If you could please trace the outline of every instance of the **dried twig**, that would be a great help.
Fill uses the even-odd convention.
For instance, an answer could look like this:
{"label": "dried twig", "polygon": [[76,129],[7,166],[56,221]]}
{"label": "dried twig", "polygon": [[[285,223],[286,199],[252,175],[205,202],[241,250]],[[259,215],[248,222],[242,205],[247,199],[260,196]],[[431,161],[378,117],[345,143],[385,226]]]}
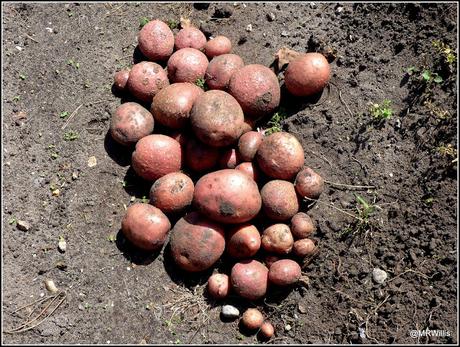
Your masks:
{"label": "dried twig", "polygon": [[352,189],[374,189],[378,188],[376,186],[364,185],[353,185],[338,183],[333,182],[325,180],[325,183],[335,186],[342,187],[344,187]]}
{"label": "dried twig", "polygon": [[41,43],[29,35],[28,34],[24,34],[24,36],[25,36],[32,41],[37,43]]}
{"label": "dried twig", "polygon": [[353,218],[361,222],[365,222],[362,218],[358,217],[357,216],[350,213],[333,205],[332,204],[323,202],[316,199],[312,199],[307,197],[303,197],[308,201],[318,203],[328,206]]}
{"label": "dried twig", "polygon": [[84,104],[82,104],[78,106],[72,113],[69,117],[66,122],[61,128],[61,130],[65,129],[66,127],[74,116],[75,116],[77,112]]}

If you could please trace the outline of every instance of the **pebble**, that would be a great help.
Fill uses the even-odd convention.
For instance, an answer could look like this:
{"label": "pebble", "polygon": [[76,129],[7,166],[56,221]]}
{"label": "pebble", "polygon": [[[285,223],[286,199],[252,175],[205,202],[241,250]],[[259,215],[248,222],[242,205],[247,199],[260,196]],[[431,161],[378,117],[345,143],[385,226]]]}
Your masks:
{"label": "pebble", "polygon": [[373,279],[376,283],[381,284],[383,284],[384,283],[388,276],[388,274],[383,270],[376,268],[374,268],[372,274]]}
{"label": "pebble", "polygon": [[78,179],[78,171],[77,173],[76,171],[72,173],[72,180],[74,180]]}
{"label": "pebble", "polygon": [[51,293],[56,293],[58,290],[53,280],[48,279],[44,282],[47,290]]}
{"label": "pebble", "polygon": [[65,253],[66,249],[66,243],[65,239],[61,237],[58,243],[58,249],[61,253]]}
{"label": "pebble", "polygon": [[30,229],[30,223],[26,222],[27,221],[18,220],[16,225],[19,230],[24,231],[29,231]]}
{"label": "pebble", "polygon": [[299,303],[298,306],[298,311],[303,314],[305,314],[307,312],[307,308],[303,305]]}
{"label": "pebble", "polygon": [[252,25],[253,24],[248,24],[246,28],[246,31],[251,32],[253,30]]}
{"label": "pebble", "polygon": [[97,158],[94,156],[92,156],[88,158],[88,167],[93,167],[97,165]]}
{"label": "pebble", "polygon": [[270,21],[270,22],[275,20],[276,18],[275,14],[271,12],[267,14],[267,20]]}
{"label": "pebble", "polygon": [[288,324],[285,326],[285,330],[287,331],[290,331],[292,328],[290,324]]}
{"label": "pebble", "polygon": [[222,308],[222,316],[226,318],[234,319],[238,318],[240,314],[239,310],[235,307],[231,305],[224,305]]}

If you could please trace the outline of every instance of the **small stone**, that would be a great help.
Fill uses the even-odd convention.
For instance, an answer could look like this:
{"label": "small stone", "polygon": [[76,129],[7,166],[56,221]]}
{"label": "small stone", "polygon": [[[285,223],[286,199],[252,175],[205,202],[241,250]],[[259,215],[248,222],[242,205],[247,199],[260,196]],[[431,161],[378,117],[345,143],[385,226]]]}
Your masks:
{"label": "small stone", "polygon": [[78,179],[78,171],[77,173],[76,171],[72,173],[72,180],[74,180]]}
{"label": "small stone", "polygon": [[64,238],[60,237],[58,244],[58,249],[61,253],[65,253],[66,249],[66,240]]}
{"label": "small stone", "polygon": [[92,156],[88,158],[88,167],[93,167],[97,165],[97,158],[94,156]]}
{"label": "small stone", "polygon": [[285,326],[285,330],[287,331],[290,331],[292,328],[290,324],[288,324]]}
{"label": "small stone", "polygon": [[312,9],[317,7],[317,4],[314,2],[310,2],[310,8],[312,8]]}
{"label": "small stone", "polygon": [[79,310],[84,310],[84,306],[81,304],[79,304],[78,307]]}
{"label": "small stone", "polygon": [[20,220],[18,220],[16,225],[19,230],[24,231],[29,231],[30,229],[30,224],[28,222]]}
{"label": "small stone", "polygon": [[298,311],[303,314],[305,314],[307,312],[307,308],[303,305],[299,303],[298,306]]}
{"label": "small stone", "polygon": [[252,25],[253,24],[248,24],[246,28],[246,31],[251,32],[253,30]]}
{"label": "small stone", "polygon": [[336,8],[336,12],[337,14],[342,12],[343,11],[343,7],[340,6]]}
{"label": "small stone", "polygon": [[388,274],[383,270],[376,268],[374,268],[372,274],[373,279],[376,283],[381,284],[383,284],[384,283],[388,276]]}
{"label": "small stone", "polygon": [[52,191],[52,195],[55,196],[59,196],[60,194],[60,190],[59,189],[55,189]]}
{"label": "small stone", "polygon": [[267,14],[267,20],[271,22],[275,20],[276,18],[276,17],[274,13],[271,12]]}
{"label": "small stone", "polygon": [[289,36],[290,33],[287,31],[282,31],[281,34],[282,37],[286,37]]}
{"label": "small stone", "polygon": [[51,293],[55,293],[59,291],[58,290],[53,280],[48,279],[44,281],[46,289]]}
{"label": "small stone", "polygon": [[221,312],[223,317],[226,318],[230,319],[234,319],[238,318],[240,314],[239,310],[235,307],[231,305],[224,305],[222,308],[222,312]]}

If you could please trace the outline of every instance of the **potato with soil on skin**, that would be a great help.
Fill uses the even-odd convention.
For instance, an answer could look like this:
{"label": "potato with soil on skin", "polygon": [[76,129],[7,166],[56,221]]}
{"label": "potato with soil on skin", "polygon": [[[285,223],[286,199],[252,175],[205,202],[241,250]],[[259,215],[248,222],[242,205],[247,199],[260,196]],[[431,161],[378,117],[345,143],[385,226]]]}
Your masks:
{"label": "potato with soil on skin", "polygon": [[267,255],[266,255],[264,259],[264,264],[267,266],[268,270],[270,268],[272,264],[281,259],[279,256],[271,254]]}
{"label": "potato with soil on skin", "polygon": [[191,204],[193,197],[194,185],[192,180],[186,175],[180,172],[173,172],[161,177],[155,181],[150,190],[150,203],[161,210],[165,213],[176,213],[181,211]]}
{"label": "potato with soil on skin", "polygon": [[280,101],[280,88],[278,79],[274,73],[268,68],[262,65],[255,64],[245,66],[234,73],[231,77],[228,90],[235,98],[241,106],[245,115],[250,118],[255,119],[259,119],[274,112],[279,105]]}
{"label": "potato with soil on skin", "polygon": [[260,248],[261,244],[261,239],[260,234],[258,230],[254,225],[247,223],[240,225],[236,226],[228,230],[226,237],[226,251],[231,257],[240,259],[245,258],[249,258],[255,255]]}
{"label": "potato with soil on skin", "polygon": [[169,136],[175,140],[179,142],[181,149],[182,156],[182,160],[185,161],[186,155],[186,150],[187,142],[189,141],[189,137],[186,133],[179,131],[173,131]]}
{"label": "potato with soil on skin", "polygon": [[206,37],[199,29],[193,26],[188,26],[183,28],[176,34],[175,39],[175,49],[178,50],[185,48],[193,48],[199,50],[203,50],[207,42]]}
{"label": "potato with soil on skin", "polygon": [[219,158],[221,154],[218,148],[209,146],[202,143],[195,138],[192,137],[188,139],[185,149],[185,165],[193,171],[201,173],[209,171],[217,166]]}
{"label": "potato with soil on skin", "polygon": [[208,145],[218,147],[228,146],[236,142],[242,133],[242,128],[244,121],[244,114],[238,102],[229,94],[223,91],[217,90],[210,90],[199,96],[196,100],[192,108],[190,115],[190,119],[193,131],[199,140]]}
{"label": "potato with soil on skin", "polygon": [[299,212],[293,216],[291,220],[291,224],[290,228],[294,238],[299,239],[303,239],[308,237],[316,231],[316,227],[312,220],[310,216],[303,212]]}
{"label": "potato with soil on skin", "polygon": [[262,236],[261,243],[264,250],[271,253],[280,254],[287,254],[291,252],[294,242],[292,234],[289,228],[286,224],[279,223],[272,225],[264,230]]}
{"label": "potato with soil on skin", "polygon": [[260,329],[259,333],[261,338],[265,340],[265,339],[268,340],[274,335],[274,329],[273,325],[269,322],[268,321],[264,321],[260,328]]}
{"label": "potato with soil on skin", "polygon": [[134,144],[142,138],[152,133],[154,126],[154,120],[152,114],[146,109],[140,105],[134,102],[128,102],[118,106],[111,119],[110,126],[110,134],[115,141],[123,145],[129,146]]}
{"label": "potato with soil on skin", "polygon": [[222,169],[235,169],[236,167],[240,162],[241,161],[238,153],[236,149],[232,148],[228,148],[230,149],[225,150],[222,155],[219,161],[219,167]]}
{"label": "potato with soil on skin", "polygon": [[235,169],[223,169],[202,176],[195,185],[193,204],[197,209],[210,218],[219,222],[229,224],[237,224],[247,222],[256,216],[260,211],[262,202],[257,185],[249,176]]}
{"label": "potato with soil on skin", "polygon": [[154,96],[162,89],[169,85],[169,81],[165,70],[159,65],[153,62],[148,62],[144,61],[134,65],[131,70],[127,82],[126,86],[129,92],[136,98],[145,103],[151,103]]}
{"label": "potato with soil on skin", "polygon": [[198,79],[204,79],[205,74],[208,66],[208,60],[204,54],[198,50],[193,48],[183,48],[173,53],[169,59],[167,64],[168,76],[169,80],[174,83],[187,82],[195,84]]}
{"label": "potato with soil on skin", "polygon": [[116,90],[120,92],[126,91],[125,90],[126,86],[129,76],[130,72],[130,68],[126,68],[119,71],[117,71],[114,75],[114,81],[113,85]]}
{"label": "potato with soil on skin", "polygon": [[241,159],[245,161],[249,162],[253,160],[263,140],[263,133],[256,131],[250,131],[241,135],[238,141],[238,149]]}
{"label": "potato with soil on skin", "polygon": [[235,54],[224,54],[213,58],[209,63],[206,72],[205,77],[206,83],[209,89],[227,90],[230,79],[235,72],[240,69],[244,66],[244,62],[241,57]]}
{"label": "potato with soil on skin", "polygon": [[320,175],[310,168],[306,167],[299,172],[296,177],[294,185],[297,192],[300,196],[305,198],[312,199],[318,199],[321,194],[324,190],[324,180]]}
{"label": "potato with soil on skin", "polygon": [[266,216],[271,219],[277,221],[284,221],[293,217],[299,211],[299,205],[297,195],[293,184],[290,182],[282,180],[272,180],[265,184],[260,191],[262,199],[262,208]]}
{"label": "potato with soil on skin", "polygon": [[301,239],[294,242],[293,249],[293,253],[297,256],[303,258],[307,256],[312,255],[316,252],[316,247],[314,241],[310,239],[306,238],[305,239]]}
{"label": "potato with soil on skin", "polygon": [[232,49],[232,45],[230,40],[227,37],[220,35],[214,38],[210,39],[206,44],[204,48],[204,52],[209,59],[215,58],[214,57],[230,53]]}
{"label": "potato with soil on skin", "polygon": [[224,229],[217,223],[212,221],[196,212],[192,212],[180,219],[176,224],[172,230],[170,239],[171,253],[175,262],[181,269],[191,272],[198,272],[203,271],[213,266],[223,253],[225,248],[225,240]]}
{"label": "potato with soil on skin", "polygon": [[257,183],[260,177],[260,173],[259,170],[255,164],[256,163],[250,162],[243,162],[236,166],[235,169],[240,171],[246,174],[252,179]]}
{"label": "potato with soil on skin", "polygon": [[323,90],[330,78],[330,66],[326,58],[321,54],[312,52],[299,55],[299,56],[290,62],[286,70],[284,79],[287,90],[292,94],[296,96],[308,96],[316,94]]}
{"label": "potato with soil on skin", "polygon": [[254,120],[247,118],[246,117],[242,127],[242,134],[252,131],[256,128],[255,127],[256,122]]}
{"label": "potato with soil on skin", "polygon": [[266,266],[255,260],[244,260],[234,265],[231,271],[231,275],[230,277],[232,289],[241,297],[251,300],[256,300],[262,298],[266,294],[268,282],[268,270]]}
{"label": "potato with soil on skin", "polygon": [[229,277],[225,274],[216,273],[211,276],[208,280],[207,284],[207,288],[209,295],[215,299],[222,299],[227,297],[230,290],[230,281]]}
{"label": "potato with soil on skin", "polygon": [[157,93],[153,99],[151,110],[154,119],[159,123],[173,129],[180,129],[185,127],[189,123],[190,112],[195,101],[204,91],[199,87],[191,83],[174,83],[164,88]]}
{"label": "potato with soil on skin", "polygon": [[288,259],[282,259],[272,264],[269,270],[268,276],[269,282],[275,285],[280,286],[287,286],[298,282],[301,276],[301,270],[300,265],[296,262],[292,260]]}
{"label": "potato with soil on skin", "polygon": [[241,320],[242,325],[246,327],[247,329],[252,330],[258,329],[262,326],[264,319],[262,314],[258,309],[252,308],[248,308],[243,314]]}
{"label": "potato with soil on skin", "polygon": [[122,221],[122,230],[123,234],[132,244],[141,249],[148,251],[154,251],[160,249],[164,243],[171,226],[170,222],[164,213],[160,210],[152,205],[140,203],[136,203],[128,207],[125,215]]}
{"label": "potato with soil on skin", "polygon": [[159,134],[153,134],[144,137],[139,140],[136,145],[135,150],[132,154],[132,167],[137,174],[144,179],[150,181],[155,180],[169,173],[176,172],[180,170],[182,162],[182,154],[180,144],[175,140],[168,136]]}
{"label": "potato with soil on skin", "polygon": [[152,20],[142,27],[138,35],[138,47],[142,54],[148,59],[154,61],[164,61],[168,59],[173,52],[174,46],[174,35],[173,33],[167,24],[159,20]]}
{"label": "potato with soil on skin", "polygon": [[276,132],[265,137],[260,145],[256,154],[256,158],[260,168],[267,176],[276,179],[290,180],[301,170],[304,164],[304,151],[302,146],[298,140],[292,135],[286,132]]}

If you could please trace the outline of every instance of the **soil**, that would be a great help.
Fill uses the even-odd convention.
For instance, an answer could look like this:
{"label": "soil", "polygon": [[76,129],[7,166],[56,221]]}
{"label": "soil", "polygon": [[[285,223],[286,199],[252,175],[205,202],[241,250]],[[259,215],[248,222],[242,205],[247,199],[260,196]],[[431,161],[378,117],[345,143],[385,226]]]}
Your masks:
{"label": "soil", "polygon": [[[190,3],[68,4],[11,3],[3,5],[3,208],[3,279],[2,283],[3,343],[258,343],[254,334],[238,330],[238,321],[224,322],[219,317],[222,302],[212,302],[201,295],[209,272],[196,277],[183,274],[174,267],[167,249],[155,254],[140,254],[123,239],[118,229],[126,206],[148,194],[149,184],[136,179],[130,167],[130,151],[114,144],[107,132],[112,112],[123,101],[110,91],[114,72],[133,63],[140,18],[146,17],[178,22],[181,16],[187,16],[208,35],[227,35],[246,64],[257,63],[270,66],[278,49],[284,46],[301,51],[320,51],[328,55],[332,69],[331,82],[320,97],[301,100],[282,94],[283,129],[299,137],[305,149],[306,164],[321,174],[328,183],[318,203],[303,206],[317,223],[316,241],[320,252],[304,268],[310,283],[287,291],[273,291],[264,302],[248,302],[232,297],[225,301],[240,307],[258,306],[275,326],[276,336],[270,343],[457,343],[457,116],[456,63],[448,64],[445,55],[434,48],[431,41],[440,40],[457,52],[457,7],[455,3],[420,4],[284,3],[194,5]],[[28,310],[13,311],[49,295],[43,281],[51,278],[67,299],[39,325],[25,332],[5,333],[22,323]],[[387,100],[391,100],[392,117],[380,120],[372,118],[369,105]],[[371,278],[374,268],[383,269],[389,276],[382,285]],[[411,330],[438,330],[440,336],[411,337]],[[65,254],[56,249],[61,236],[67,241]],[[410,74],[406,70],[412,66],[421,69]],[[431,76],[422,77],[422,70],[431,70]],[[336,185],[373,186],[369,189]],[[30,223],[24,229],[18,221]]]}

